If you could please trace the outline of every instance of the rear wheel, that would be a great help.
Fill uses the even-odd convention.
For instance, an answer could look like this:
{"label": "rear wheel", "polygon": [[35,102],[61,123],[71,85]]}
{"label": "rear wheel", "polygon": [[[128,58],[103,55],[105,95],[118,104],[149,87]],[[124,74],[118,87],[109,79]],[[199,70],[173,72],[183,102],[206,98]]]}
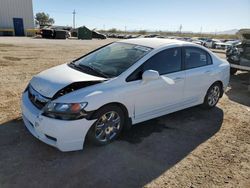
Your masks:
{"label": "rear wheel", "polygon": [[220,97],[222,93],[222,88],[220,84],[218,83],[216,83],[212,85],[208,90],[206,96],[204,100],[203,107],[207,108],[207,109],[215,107],[218,102]]}
{"label": "rear wheel", "polygon": [[91,142],[97,145],[105,145],[111,142],[116,139],[119,135],[124,125],[125,119],[124,113],[123,112],[118,106],[114,105],[110,105],[104,107],[97,111],[98,112],[94,115],[97,120],[92,126],[87,135]]}

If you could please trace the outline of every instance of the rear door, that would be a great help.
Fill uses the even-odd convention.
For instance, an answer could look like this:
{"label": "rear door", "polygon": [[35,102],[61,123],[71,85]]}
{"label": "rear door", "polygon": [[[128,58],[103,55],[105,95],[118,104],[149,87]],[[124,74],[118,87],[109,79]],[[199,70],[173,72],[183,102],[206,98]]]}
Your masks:
{"label": "rear door", "polygon": [[210,55],[204,50],[200,48],[196,47],[184,47],[183,50],[183,57],[184,65],[186,72],[186,81],[184,91],[184,97],[186,102],[191,103],[196,103],[199,101],[203,100],[204,97],[214,78],[213,73],[213,68],[212,59]]}

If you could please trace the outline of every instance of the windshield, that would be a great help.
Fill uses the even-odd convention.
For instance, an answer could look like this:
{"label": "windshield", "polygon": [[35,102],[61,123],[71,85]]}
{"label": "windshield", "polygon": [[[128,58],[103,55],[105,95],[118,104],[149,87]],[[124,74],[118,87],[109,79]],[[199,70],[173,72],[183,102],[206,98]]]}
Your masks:
{"label": "windshield", "polygon": [[150,50],[153,50],[151,48],[133,44],[122,43],[120,42],[116,42],[102,48],[76,61],[75,64],[79,67],[92,69],[94,71],[105,77],[109,78],[116,77],[122,73],[126,70],[141,58],[147,54]]}

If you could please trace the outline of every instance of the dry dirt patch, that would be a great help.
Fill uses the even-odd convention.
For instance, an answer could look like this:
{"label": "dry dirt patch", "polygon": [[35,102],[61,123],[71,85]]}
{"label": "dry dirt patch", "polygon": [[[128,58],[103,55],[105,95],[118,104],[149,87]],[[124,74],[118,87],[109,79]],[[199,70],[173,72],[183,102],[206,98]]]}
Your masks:
{"label": "dry dirt patch", "polygon": [[3,59],[11,61],[20,61],[21,59],[17,57],[5,56],[3,56]]}

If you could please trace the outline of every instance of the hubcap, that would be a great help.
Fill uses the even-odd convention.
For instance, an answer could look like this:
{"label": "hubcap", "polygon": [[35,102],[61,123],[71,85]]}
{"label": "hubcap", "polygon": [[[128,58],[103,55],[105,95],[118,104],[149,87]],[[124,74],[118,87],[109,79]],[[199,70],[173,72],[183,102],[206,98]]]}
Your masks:
{"label": "hubcap", "polygon": [[119,114],[114,111],[110,111],[101,116],[98,120],[96,124],[95,131],[95,135],[98,140],[102,142],[106,142],[110,140],[115,137],[120,129],[120,118]]}
{"label": "hubcap", "polygon": [[219,86],[215,85],[210,91],[208,97],[208,102],[209,106],[213,106],[218,102],[220,95],[220,90]]}

